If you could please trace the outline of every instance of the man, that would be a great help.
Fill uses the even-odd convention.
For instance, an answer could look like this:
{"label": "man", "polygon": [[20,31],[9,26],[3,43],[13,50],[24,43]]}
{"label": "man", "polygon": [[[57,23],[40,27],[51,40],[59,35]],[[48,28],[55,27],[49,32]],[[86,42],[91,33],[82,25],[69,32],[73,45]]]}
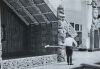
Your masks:
{"label": "man", "polygon": [[68,37],[64,40],[64,44],[63,44],[66,48],[67,61],[68,65],[74,65],[72,64],[72,60],[73,48],[73,43],[76,47],[77,46],[77,42],[74,40],[75,39],[70,36],[72,35],[68,35]]}

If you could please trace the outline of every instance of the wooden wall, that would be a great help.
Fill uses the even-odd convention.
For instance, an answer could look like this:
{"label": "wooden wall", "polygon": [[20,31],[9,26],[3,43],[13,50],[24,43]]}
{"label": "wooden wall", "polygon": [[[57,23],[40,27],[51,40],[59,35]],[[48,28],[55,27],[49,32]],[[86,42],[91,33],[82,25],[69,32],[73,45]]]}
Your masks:
{"label": "wooden wall", "polygon": [[30,29],[31,27],[31,34],[30,38],[31,36],[30,41],[31,39],[30,44],[32,44],[28,46],[32,46],[30,48],[31,50],[29,51],[34,51],[33,49],[35,49],[35,52],[36,55],[41,55],[52,54],[56,52],[56,49],[54,48],[45,48],[44,46],[49,44],[50,45],[57,45],[58,44],[57,33],[58,32],[57,27],[57,23],[52,23],[46,24],[48,23],[41,23],[43,24],[35,25],[31,25]]}
{"label": "wooden wall", "polygon": [[[15,53],[24,52],[26,47],[26,43],[25,45],[27,38],[26,40],[27,35],[26,37],[27,30],[27,26],[15,15],[11,9],[2,2],[2,26],[4,26],[4,28],[2,29],[4,29],[3,33],[6,33],[2,36],[5,36],[4,40],[2,41],[3,47],[3,55],[10,53],[9,55],[12,55],[10,54]],[[8,56],[7,54],[6,56]]]}
{"label": "wooden wall", "polygon": [[56,50],[55,48],[45,48],[44,46],[48,44],[51,45],[57,45],[58,43],[58,39],[57,34],[58,36],[57,32],[58,32],[57,28],[58,28],[57,22],[49,23],[50,24],[45,23],[37,25],[28,25],[30,26],[25,25],[25,23],[20,20],[18,16],[17,18],[17,16],[6,4],[2,3],[2,17],[3,35],[4,37],[2,38],[4,38],[2,42],[3,48],[3,58],[7,58],[8,59],[12,57],[16,58],[16,57],[20,58],[18,57],[25,56],[23,57],[27,56],[25,57],[30,56],[36,56],[43,55],[54,54]]}

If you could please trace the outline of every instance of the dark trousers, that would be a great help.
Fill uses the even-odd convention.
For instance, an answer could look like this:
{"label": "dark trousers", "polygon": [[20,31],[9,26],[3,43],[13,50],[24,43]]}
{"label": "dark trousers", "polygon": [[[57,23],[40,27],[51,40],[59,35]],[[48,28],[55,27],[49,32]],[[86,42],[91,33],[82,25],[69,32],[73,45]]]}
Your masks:
{"label": "dark trousers", "polygon": [[72,57],[73,51],[73,47],[68,47],[67,45],[66,49],[67,61],[68,64],[72,64]]}

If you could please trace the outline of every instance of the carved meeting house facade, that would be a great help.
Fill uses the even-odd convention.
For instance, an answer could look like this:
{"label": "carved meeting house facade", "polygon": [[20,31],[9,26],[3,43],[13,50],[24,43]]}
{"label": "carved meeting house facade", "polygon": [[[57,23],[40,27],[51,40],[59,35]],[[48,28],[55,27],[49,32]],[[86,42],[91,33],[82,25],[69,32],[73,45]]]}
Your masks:
{"label": "carved meeting house facade", "polygon": [[[72,37],[76,37],[77,35],[77,33],[72,25],[66,21],[68,20],[65,19],[65,15],[63,6],[59,5],[56,9],[56,11],[51,7],[54,7],[50,4],[49,0],[0,0],[0,38],[1,38],[0,41],[0,65],[2,69],[15,69],[13,68],[21,69],[25,69],[36,66],[41,65],[47,64],[56,63],[59,61],[65,61],[64,58],[65,60],[64,56],[65,56],[63,52],[61,52],[65,49],[57,48],[45,48],[44,46],[49,44],[49,45],[53,46],[52,45],[56,46],[60,45],[65,38],[66,37],[66,33],[71,35]],[[89,41],[93,43],[89,49],[92,50],[94,49],[94,45],[98,46],[97,45],[94,41],[96,40],[99,36],[100,30],[99,28],[94,27],[96,23],[97,17],[96,18],[95,15],[91,18],[91,22],[93,20],[95,21],[91,23],[91,29],[89,33],[85,34],[86,36],[90,36],[88,38],[93,40],[95,40],[93,41]],[[82,30],[81,41],[84,38],[85,40],[85,36],[83,36],[84,29],[86,30],[83,26],[85,25],[82,25]],[[97,12],[97,6],[91,6],[92,9],[89,11],[93,10],[95,14],[95,9]],[[99,38],[98,40],[99,42],[97,43],[100,43]],[[94,39],[94,36],[98,36],[96,37]],[[91,3],[95,0],[91,1]],[[99,47],[97,48],[98,49],[99,49]],[[79,42],[81,43],[83,42]]]}

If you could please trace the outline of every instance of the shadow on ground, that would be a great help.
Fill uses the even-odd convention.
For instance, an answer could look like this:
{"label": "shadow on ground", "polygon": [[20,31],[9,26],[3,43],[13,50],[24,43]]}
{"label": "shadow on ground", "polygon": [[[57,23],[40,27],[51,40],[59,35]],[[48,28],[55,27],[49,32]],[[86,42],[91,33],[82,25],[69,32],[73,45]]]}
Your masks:
{"label": "shadow on ground", "polygon": [[94,64],[100,65],[100,62],[98,62]]}
{"label": "shadow on ground", "polygon": [[74,69],[85,69],[81,66],[79,67],[71,68]]}

